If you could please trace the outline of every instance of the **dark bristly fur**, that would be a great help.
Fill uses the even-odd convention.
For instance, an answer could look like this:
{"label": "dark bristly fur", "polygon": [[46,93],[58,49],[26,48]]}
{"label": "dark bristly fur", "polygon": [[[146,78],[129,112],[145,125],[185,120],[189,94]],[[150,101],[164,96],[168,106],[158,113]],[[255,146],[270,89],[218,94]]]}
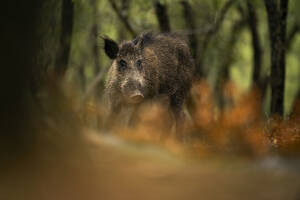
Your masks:
{"label": "dark bristly fur", "polygon": [[[134,90],[138,89],[142,93],[144,100],[155,98],[156,96],[165,95],[169,97],[169,105],[177,120],[182,117],[182,108],[184,100],[191,86],[194,69],[194,63],[188,46],[185,41],[175,34],[152,34],[151,31],[140,35],[132,41],[125,41],[118,46],[118,52],[114,57],[113,53],[115,44],[105,41],[105,49],[106,53],[110,58],[115,57],[109,71],[106,86],[106,92],[112,113],[115,114],[123,107],[121,106],[128,104],[126,97]],[[119,71],[120,60],[124,60],[128,65],[125,71]],[[137,70],[136,63],[141,61],[141,69]],[[132,79],[138,80],[133,82]]]}

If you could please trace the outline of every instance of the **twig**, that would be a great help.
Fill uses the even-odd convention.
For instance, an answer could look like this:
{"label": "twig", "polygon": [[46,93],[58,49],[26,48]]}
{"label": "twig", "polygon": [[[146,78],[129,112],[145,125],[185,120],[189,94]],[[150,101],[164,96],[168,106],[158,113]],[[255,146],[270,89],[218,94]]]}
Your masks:
{"label": "twig", "polygon": [[116,13],[119,18],[125,26],[126,28],[129,32],[133,38],[135,38],[137,34],[135,30],[132,27],[127,18],[128,17],[125,17],[119,9],[114,0],[109,0],[110,3],[113,9]]}

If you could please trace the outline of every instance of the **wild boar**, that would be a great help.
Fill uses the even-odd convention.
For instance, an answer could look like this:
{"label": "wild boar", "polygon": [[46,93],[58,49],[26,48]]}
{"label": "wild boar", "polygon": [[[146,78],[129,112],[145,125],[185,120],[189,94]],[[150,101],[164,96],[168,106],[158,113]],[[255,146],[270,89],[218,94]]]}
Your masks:
{"label": "wild boar", "polygon": [[111,39],[104,37],[104,49],[107,56],[113,61],[108,73],[105,89],[109,104],[111,116],[118,114],[122,107],[132,105],[136,106],[147,100],[155,98],[162,95],[166,96],[168,100],[168,104],[178,124],[183,117],[183,104],[192,83],[194,68],[194,63],[187,43],[176,34],[155,34],[148,32],[140,35],[133,40],[123,42],[119,45]]}

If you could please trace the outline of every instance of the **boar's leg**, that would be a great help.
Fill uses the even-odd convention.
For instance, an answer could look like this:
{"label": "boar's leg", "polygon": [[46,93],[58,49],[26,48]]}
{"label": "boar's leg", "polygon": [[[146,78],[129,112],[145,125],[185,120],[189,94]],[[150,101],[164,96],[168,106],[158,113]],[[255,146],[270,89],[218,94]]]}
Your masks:
{"label": "boar's leg", "polygon": [[176,135],[177,139],[182,140],[183,138],[184,119],[183,107],[185,92],[186,91],[180,90],[182,91],[177,91],[175,94],[171,95],[170,100],[170,106],[175,118],[176,128]]}
{"label": "boar's leg", "polygon": [[121,110],[121,104],[111,104],[110,106],[108,115],[105,121],[105,125],[104,126],[106,130],[109,129],[113,128],[116,125],[117,121],[117,117],[119,114]]}
{"label": "boar's leg", "polygon": [[140,109],[142,104],[137,104],[139,105],[135,105],[132,112],[128,122],[128,126],[131,128],[133,128],[138,124],[139,120],[139,114],[141,114],[141,113]]}

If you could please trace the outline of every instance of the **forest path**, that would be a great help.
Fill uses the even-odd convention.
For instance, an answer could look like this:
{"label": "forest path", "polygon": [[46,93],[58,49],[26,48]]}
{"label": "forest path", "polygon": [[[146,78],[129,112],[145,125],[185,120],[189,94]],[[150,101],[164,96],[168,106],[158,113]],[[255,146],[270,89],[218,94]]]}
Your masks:
{"label": "forest path", "polygon": [[58,200],[69,199],[75,200],[79,199],[92,200],[96,199],[111,200],[141,199],[146,200],[162,199],[167,200],[197,199],[214,200],[252,199],[295,200],[300,199],[300,181],[299,162],[286,161],[273,157],[257,160],[250,160],[234,158],[208,158],[198,159],[175,155],[165,150],[155,146],[129,143],[113,136],[103,136],[91,131],[78,140],[65,142],[61,140],[55,145],[51,144],[47,147],[46,142],[32,158],[13,168],[8,169],[1,177],[0,186],[0,193],[3,199],[46,200],[54,199]]}

